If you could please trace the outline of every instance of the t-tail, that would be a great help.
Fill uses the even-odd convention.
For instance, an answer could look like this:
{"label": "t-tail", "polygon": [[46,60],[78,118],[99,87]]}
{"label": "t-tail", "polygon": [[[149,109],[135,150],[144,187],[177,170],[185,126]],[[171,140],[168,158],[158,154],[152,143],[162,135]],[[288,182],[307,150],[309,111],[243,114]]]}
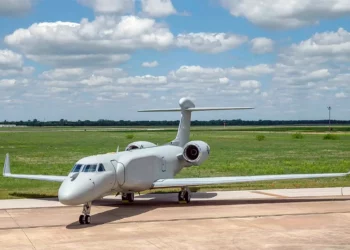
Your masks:
{"label": "t-tail", "polygon": [[254,109],[251,107],[208,107],[196,108],[194,103],[188,98],[181,98],[179,101],[180,108],[168,109],[156,109],[140,110],[137,112],[170,112],[181,111],[181,117],[176,138],[171,142],[172,145],[176,145],[182,147],[189,141],[190,135],[191,113],[194,111],[205,111],[228,110],[237,110]]}

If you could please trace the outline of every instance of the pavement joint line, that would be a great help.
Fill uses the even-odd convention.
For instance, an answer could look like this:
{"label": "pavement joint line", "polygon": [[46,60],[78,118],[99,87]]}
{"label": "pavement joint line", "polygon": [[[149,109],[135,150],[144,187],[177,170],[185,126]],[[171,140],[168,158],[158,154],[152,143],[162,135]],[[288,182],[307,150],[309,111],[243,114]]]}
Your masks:
{"label": "pavement joint line", "polygon": [[[83,229],[92,227],[96,226],[109,225],[107,224],[114,225],[121,224],[144,223],[155,223],[168,222],[189,221],[212,220],[235,219],[261,218],[279,217],[288,216],[300,216],[319,215],[342,214],[350,214],[350,210],[348,211],[331,212],[333,211],[326,212],[322,212],[318,213],[317,212],[303,213],[298,213],[294,214],[290,213],[280,214],[253,215],[233,216],[212,217],[192,218],[175,219],[161,220],[150,220],[128,221],[112,221],[107,223],[95,224],[93,222],[89,225],[72,225],[72,228],[79,228]],[[16,223],[19,227],[14,227],[0,228],[0,231],[7,230],[21,229],[24,233],[23,229],[47,228],[66,227],[69,225],[64,225],[60,224],[60,225],[35,226],[31,226],[21,227]],[[94,214],[91,218],[93,219]]]}
{"label": "pavement joint line", "polygon": [[6,212],[15,223],[18,227],[18,229],[20,229],[26,237],[34,249],[36,249],[36,248],[26,233],[23,229],[25,228],[20,227],[20,225],[18,223],[12,216],[8,211],[9,210],[5,210]]}
{"label": "pavement joint line", "polygon": [[292,198],[289,196],[280,195],[276,194],[267,192],[261,191],[251,191],[251,193],[253,193],[265,195],[279,198]]}

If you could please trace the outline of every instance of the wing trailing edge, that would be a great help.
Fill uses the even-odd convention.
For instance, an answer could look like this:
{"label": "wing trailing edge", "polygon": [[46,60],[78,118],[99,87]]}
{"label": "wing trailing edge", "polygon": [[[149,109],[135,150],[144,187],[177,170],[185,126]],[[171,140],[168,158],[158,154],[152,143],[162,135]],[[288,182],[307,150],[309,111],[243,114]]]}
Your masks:
{"label": "wing trailing edge", "polygon": [[165,179],[159,179],[153,183],[153,188],[179,187],[208,185],[219,184],[241,183],[246,182],[268,181],[281,180],[299,179],[320,178],[325,178],[344,177],[350,175],[350,172],[346,173],[334,173],[312,174],[298,174],[276,175],[265,175],[249,176],[227,177],[219,177],[197,178],[187,178]]}

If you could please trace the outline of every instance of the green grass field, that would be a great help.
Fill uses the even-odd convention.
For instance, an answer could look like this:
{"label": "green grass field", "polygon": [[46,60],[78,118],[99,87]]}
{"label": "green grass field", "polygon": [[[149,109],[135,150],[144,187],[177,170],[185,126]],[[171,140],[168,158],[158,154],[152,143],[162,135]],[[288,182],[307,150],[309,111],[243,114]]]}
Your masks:
{"label": "green grass field", "polygon": [[[273,174],[312,173],[345,172],[350,171],[350,134],[345,132],[337,132],[338,140],[323,140],[324,134],[315,132],[325,132],[328,128],[323,126],[321,130],[320,127],[288,127],[282,127],[229,127],[224,130],[220,127],[212,128],[194,127],[190,138],[206,141],[211,146],[211,154],[208,160],[202,166],[189,168],[182,171],[177,177],[235,176]],[[175,137],[177,128],[155,131],[143,131],[141,127],[130,131],[115,129],[88,127],[88,128],[1,128],[0,133],[0,156],[4,159],[7,152],[11,154],[11,169],[13,173],[64,175],[68,174],[74,163],[81,158],[90,155],[115,151],[119,144],[122,150],[131,141],[145,140],[160,144],[166,143]],[[316,179],[249,183],[204,187],[200,190],[222,190],[286,188],[350,186],[350,177],[342,178]],[[56,196],[59,184],[46,182],[6,178],[0,176],[0,198]],[[296,130],[303,133],[303,139],[293,139],[292,135]],[[349,127],[339,125],[339,131],[349,131]],[[261,141],[256,140],[256,135],[263,134],[265,139]],[[133,139],[127,139],[128,134],[134,134]],[[239,131],[244,129],[250,131]]]}

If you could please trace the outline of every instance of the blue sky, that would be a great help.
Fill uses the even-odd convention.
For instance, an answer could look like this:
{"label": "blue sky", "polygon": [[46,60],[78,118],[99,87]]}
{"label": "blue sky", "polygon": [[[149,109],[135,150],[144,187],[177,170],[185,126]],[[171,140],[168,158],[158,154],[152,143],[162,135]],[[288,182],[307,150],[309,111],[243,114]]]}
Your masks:
{"label": "blue sky", "polygon": [[290,3],[282,0],[255,1],[251,0],[102,0],[3,0],[0,4],[0,120],[26,120],[30,119],[49,120],[66,119],[73,120],[84,119],[145,120],[178,119],[178,114],[149,114],[137,113],[137,109],[168,107],[176,107],[181,97],[191,97],[197,106],[254,106],[256,110],[246,111],[201,112],[194,115],[194,119],[310,119],[326,119],[328,115],[327,106],[332,105],[332,118],[350,120],[350,6],[347,0],[297,0]]}

